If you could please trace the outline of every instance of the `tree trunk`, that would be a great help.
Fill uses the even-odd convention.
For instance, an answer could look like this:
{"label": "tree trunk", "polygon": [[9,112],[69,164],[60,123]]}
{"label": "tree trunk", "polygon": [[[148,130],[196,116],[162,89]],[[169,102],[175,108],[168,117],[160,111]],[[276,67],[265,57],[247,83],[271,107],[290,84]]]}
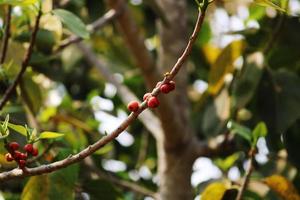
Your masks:
{"label": "tree trunk", "polygon": [[[187,200],[192,199],[193,196],[191,183],[190,179],[192,171],[192,167],[195,157],[192,152],[193,152],[195,136],[189,119],[190,106],[187,97],[187,71],[184,66],[176,78],[176,90],[173,94],[163,95],[161,101],[161,105],[158,112],[165,133],[162,141],[157,141],[157,146],[159,162],[159,179],[160,177],[159,194],[161,200]],[[163,24],[160,20],[157,24],[161,41],[161,45],[159,51],[158,65],[162,71],[167,72],[175,63],[184,50],[188,41],[186,0],[157,0],[157,4],[159,5],[167,20],[167,24]],[[173,107],[171,115],[165,112],[164,108],[169,106]],[[168,102],[163,99],[168,98]]]}

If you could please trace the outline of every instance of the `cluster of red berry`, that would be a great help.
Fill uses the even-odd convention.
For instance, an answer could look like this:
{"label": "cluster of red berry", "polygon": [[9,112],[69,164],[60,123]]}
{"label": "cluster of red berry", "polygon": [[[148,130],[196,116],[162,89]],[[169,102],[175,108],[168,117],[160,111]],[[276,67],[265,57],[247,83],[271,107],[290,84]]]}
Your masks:
{"label": "cluster of red berry", "polygon": [[[151,93],[146,93],[143,98],[143,100],[147,102],[147,106],[150,108],[154,108],[158,107],[160,103],[157,97],[152,95]],[[162,84],[159,81],[156,86],[157,87],[159,87],[161,92],[165,94],[169,93],[170,92],[175,89],[175,82],[173,81],[172,81]],[[136,112],[139,108],[139,103],[136,101],[131,101],[128,105],[127,107],[129,111]]]}
{"label": "cluster of red berry", "polygon": [[38,154],[38,149],[32,146],[34,145],[30,144],[26,144],[23,149],[25,150],[25,153],[23,153],[17,150],[21,147],[20,146],[17,142],[12,142],[8,144],[8,148],[10,153],[7,153],[5,156],[5,157],[8,162],[12,162],[14,160],[18,163],[19,167],[19,168],[23,169],[25,167],[27,158],[28,158],[29,154],[30,154],[33,156],[37,156]]}

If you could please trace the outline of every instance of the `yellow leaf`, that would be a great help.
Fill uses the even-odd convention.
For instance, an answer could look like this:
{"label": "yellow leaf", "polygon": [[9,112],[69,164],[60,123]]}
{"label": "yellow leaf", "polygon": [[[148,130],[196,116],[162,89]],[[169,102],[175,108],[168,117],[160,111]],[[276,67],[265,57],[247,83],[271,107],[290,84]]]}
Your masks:
{"label": "yellow leaf", "polygon": [[277,10],[284,12],[286,12],[286,10],[285,10],[274,3],[270,0],[254,0],[255,3],[259,5],[267,7],[271,7]]}
{"label": "yellow leaf", "polygon": [[296,189],[292,183],[284,177],[279,175],[273,175],[264,179],[264,183],[265,183],[274,191],[284,200],[300,200],[300,197]]}
{"label": "yellow leaf", "polygon": [[40,176],[35,176],[31,177],[27,183],[26,183],[25,187],[22,192],[21,199],[22,200],[35,200],[40,199],[47,200],[49,199],[48,195],[49,191],[49,180],[47,175],[42,175]]}
{"label": "yellow leaf", "polygon": [[213,64],[216,60],[220,54],[221,53],[221,49],[211,44],[205,44],[203,47],[203,52],[205,56],[208,63],[212,65],[213,65]]}
{"label": "yellow leaf", "polygon": [[228,45],[221,53],[218,57],[214,64],[213,64],[209,74],[209,80],[208,78],[209,86],[209,92],[214,95],[217,94],[222,87],[224,83],[224,78],[226,74],[231,73],[233,72],[234,68],[234,64],[235,60],[241,56],[243,51],[245,47],[245,42],[241,40],[238,41],[235,41]]}
{"label": "yellow leaf", "polygon": [[205,189],[201,196],[201,200],[222,200],[223,197],[227,189],[227,187],[222,183],[213,183],[209,185],[208,185]]}

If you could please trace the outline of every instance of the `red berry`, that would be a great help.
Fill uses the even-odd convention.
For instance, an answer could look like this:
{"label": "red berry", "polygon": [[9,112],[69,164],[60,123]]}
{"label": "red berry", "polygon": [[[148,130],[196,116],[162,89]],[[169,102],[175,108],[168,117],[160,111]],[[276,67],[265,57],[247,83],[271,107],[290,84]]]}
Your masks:
{"label": "red berry", "polygon": [[23,153],[20,154],[20,159],[22,160],[26,160],[27,158],[27,154]]}
{"label": "red berry", "polygon": [[157,97],[152,96],[152,97],[149,98],[147,102],[148,107],[153,108],[155,108],[159,106],[159,102],[157,98]]}
{"label": "red berry", "polygon": [[175,82],[173,81],[171,81],[168,83],[169,87],[170,92],[171,91],[175,89]]}
{"label": "red berry", "polygon": [[16,142],[12,142],[10,143],[9,144],[9,148],[13,151],[19,149],[19,144]]}
{"label": "red berry", "polygon": [[151,95],[152,97],[151,93],[146,93],[145,95],[144,93],[143,100],[143,101],[147,100]]}
{"label": "red berry", "polygon": [[19,160],[18,163],[19,164],[19,168],[23,169],[25,167],[26,163],[26,161],[24,160]]}
{"label": "red berry", "polygon": [[22,159],[22,154],[24,154],[19,151],[15,151],[13,155],[14,159],[18,160]]}
{"label": "red berry", "polygon": [[133,111],[131,112],[136,112],[139,108],[139,103],[136,101],[131,101],[127,106],[128,110]]}
{"label": "red berry", "polygon": [[8,153],[5,155],[6,161],[10,162],[14,160],[14,159],[10,153]]}
{"label": "red berry", "polygon": [[24,147],[24,149],[27,153],[31,153],[33,150],[33,145],[31,144],[26,144]]}
{"label": "red berry", "polygon": [[166,94],[170,92],[170,88],[169,84],[164,84],[160,86],[160,90],[161,92]]}
{"label": "red berry", "polygon": [[33,148],[33,151],[30,153],[34,156],[37,156],[38,154],[38,149],[37,148]]}

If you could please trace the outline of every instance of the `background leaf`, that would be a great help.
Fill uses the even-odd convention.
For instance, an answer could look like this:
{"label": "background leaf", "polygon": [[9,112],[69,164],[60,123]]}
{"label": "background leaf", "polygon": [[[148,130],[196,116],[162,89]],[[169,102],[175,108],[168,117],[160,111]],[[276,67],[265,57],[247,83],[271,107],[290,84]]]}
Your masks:
{"label": "background leaf", "polygon": [[89,37],[89,33],[86,28],[85,24],[81,21],[82,20],[72,13],[66,10],[60,9],[54,9],[56,10],[52,10],[52,13],[59,17],[63,24],[72,32],[76,35],[77,35],[85,39],[88,39]]}
{"label": "background leaf", "polygon": [[61,133],[52,132],[48,131],[43,131],[45,132],[40,133],[39,139],[52,139],[62,137],[65,135]]}

